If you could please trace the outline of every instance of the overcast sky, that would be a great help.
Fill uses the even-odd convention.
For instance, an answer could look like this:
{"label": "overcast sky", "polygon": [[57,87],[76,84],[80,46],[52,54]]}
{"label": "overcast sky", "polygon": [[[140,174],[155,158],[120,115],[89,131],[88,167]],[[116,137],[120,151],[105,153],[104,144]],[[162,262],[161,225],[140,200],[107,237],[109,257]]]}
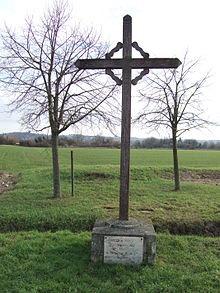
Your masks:
{"label": "overcast sky", "polygon": [[[193,59],[201,56],[200,72],[206,73],[211,70],[212,77],[209,83],[209,87],[204,91],[204,107],[206,110],[207,117],[220,123],[220,97],[219,93],[220,73],[220,63],[219,59],[220,45],[219,37],[220,21],[218,0],[153,0],[113,0],[109,1],[101,0],[69,0],[73,7],[74,19],[88,25],[92,25],[94,29],[102,34],[102,38],[111,42],[113,48],[118,41],[122,41],[122,19],[124,15],[129,14],[132,16],[133,27],[132,38],[152,57],[177,57],[181,59],[188,48],[190,55]],[[0,26],[2,27],[4,23],[17,26],[21,25],[24,21],[25,16],[30,15],[36,16],[42,14],[45,6],[53,0],[0,0]],[[23,130],[18,122],[19,114],[14,114],[10,116],[6,113],[7,107],[2,103],[6,101],[7,97],[0,96],[0,133],[6,132]],[[220,128],[213,127],[208,130],[193,131],[186,134],[183,138],[210,139],[220,139]],[[158,134],[141,131],[136,129],[132,129],[132,136],[146,137],[147,136],[160,136]],[[168,134],[162,133],[160,137],[168,136]],[[82,130],[82,134],[87,134]],[[103,132],[101,134],[107,134]]]}

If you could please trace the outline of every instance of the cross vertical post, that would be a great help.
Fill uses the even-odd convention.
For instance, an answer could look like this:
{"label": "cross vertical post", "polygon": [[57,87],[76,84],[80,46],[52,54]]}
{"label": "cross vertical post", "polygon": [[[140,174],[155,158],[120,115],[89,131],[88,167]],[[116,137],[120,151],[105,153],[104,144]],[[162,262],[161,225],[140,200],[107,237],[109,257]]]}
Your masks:
{"label": "cross vertical post", "polygon": [[120,197],[119,216],[119,220],[128,220],[129,202],[129,180],[130,158],[130,137],[131,115],[131,72],[130,61],[132,57],[132,20],[130,16],[126,15],[123,19],[123,54],[124,66],[122,70],[122,112],[121,135],[121,152],[120,175]]}
{"label": "cross vertical post", "polygon": [[[181,63],[178,58],[149,58],[149,54],[145,52],[138,44],[137,42],[132,42],[132,20],[131,16],[127,15],[123,19],[123,43],[119,42],[117,43],[116,47],[106,54],[105,59],[80,59],[75,62],[76,67],[80,69],[105,69],[107,74],[115,81],[118,86],[122,85],[122,104],[121,141],[120,176],[120,192],[119,215],[119,221],[128,221],[129,201],[129,184],[130,162],[130,139],[131,117],[131,84],[136,85],[139,80],[145,75],[149,73],[149,69],[160,69],[177,68]],[[117,52],[121,49],[123,49],[123,58],[119,59],[115,58],[112,59],[113,54]],[[132,58],[132,47],[138,51],[141,54],[142,58]],[[131,75],[132,69],[142,69],[139,75],[133,79]],[[114,74],[113,69],[122,69],[122,79],[119,78]]]}

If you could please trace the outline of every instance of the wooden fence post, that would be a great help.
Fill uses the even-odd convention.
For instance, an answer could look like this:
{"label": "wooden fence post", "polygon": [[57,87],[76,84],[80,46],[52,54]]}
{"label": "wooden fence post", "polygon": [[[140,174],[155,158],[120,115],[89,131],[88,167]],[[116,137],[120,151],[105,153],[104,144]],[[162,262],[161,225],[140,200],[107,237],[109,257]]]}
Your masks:
{"label": "wooden fence post", "polygon": [[72,198],[74,195],[74,171],[73,156],[73,152],[71,149],[71,176],[72,190]]}

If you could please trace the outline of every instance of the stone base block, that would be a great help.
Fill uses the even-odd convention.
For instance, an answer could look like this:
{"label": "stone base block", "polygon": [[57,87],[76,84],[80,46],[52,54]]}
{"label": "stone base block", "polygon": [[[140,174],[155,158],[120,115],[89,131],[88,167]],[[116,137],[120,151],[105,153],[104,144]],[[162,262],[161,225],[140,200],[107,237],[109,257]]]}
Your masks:
{"label": "stone base block", "polygon": [[91,261],[95,262],[114,263],[129,265],[146,263],[152,265],[153,265],[155,261],[156,247],[156,236],[154,228],[150,219],[146,221],[141,221],[133,219],[127,221],[123,221],[112,219],[105,219],[101,220],[96,220],[92,233]]}

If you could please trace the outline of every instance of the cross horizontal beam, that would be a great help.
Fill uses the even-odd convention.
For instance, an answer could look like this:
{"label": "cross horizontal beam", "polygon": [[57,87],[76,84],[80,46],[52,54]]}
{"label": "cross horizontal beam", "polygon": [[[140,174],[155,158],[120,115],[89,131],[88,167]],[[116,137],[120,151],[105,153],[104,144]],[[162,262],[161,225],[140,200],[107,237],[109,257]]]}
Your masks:
{"label": "cross horizontal beam", "polygon": [[132,59],[80,59],[75,62],[75,66],[80,69],[122,69],[126,67],[130,67],[132,69],[141,69],[145,68],[154,69],[159,69],[164,68],[162,69],[171,68],[177,68],[181,63],[179,59],[177,58],[150,58],[146,59],[142,58],[134,58]]}

